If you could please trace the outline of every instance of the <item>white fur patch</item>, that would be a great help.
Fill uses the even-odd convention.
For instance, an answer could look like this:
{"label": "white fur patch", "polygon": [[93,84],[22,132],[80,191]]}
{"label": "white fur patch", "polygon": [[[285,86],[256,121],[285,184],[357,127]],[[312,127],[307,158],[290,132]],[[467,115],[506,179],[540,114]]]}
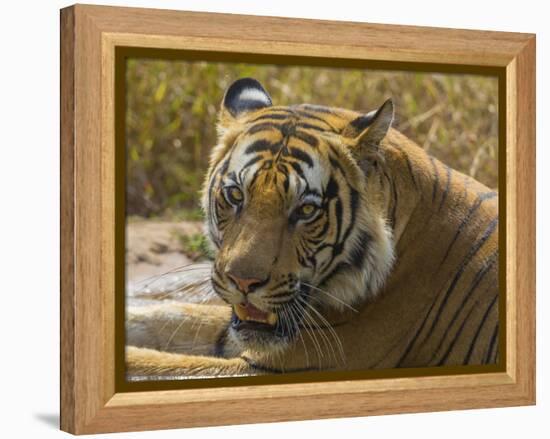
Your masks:
{"label": "white fur patch", "polygon": [[271,104],[270,100],[266,94],[259,90],[251,88],[247,88],[242,90],[238,96],[238,100],[245,100],[258,101],[263,103],[267,105]]}

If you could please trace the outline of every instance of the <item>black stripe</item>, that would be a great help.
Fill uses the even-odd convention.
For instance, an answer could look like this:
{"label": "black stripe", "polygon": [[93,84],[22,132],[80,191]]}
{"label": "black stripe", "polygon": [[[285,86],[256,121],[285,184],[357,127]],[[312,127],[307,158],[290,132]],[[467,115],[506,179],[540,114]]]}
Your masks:
{"label": "black stripe", "polygon": [[386,171],[382,168],[382,173],[385,179],[387,180],[391,187],[392,195],[392,201],[391,208],[389,213],[390,217],[389,219],[392,230],[395,228],[396,217],[397,201],[397,192],[396,185],[394,180],[390,178]]}
{"label": "black stripe", "polygon": [[[350,187],[347,188],[350,190],[350,220],[345,232],[340,242],[335,243],[333,247],[333,258],[342,253],[342,251],[348,239],[355,224],[356,214],[357,209],[359,201],[359,195],[357,191]],[[340,232],[338,232],[338,237],[340,236]],[[342,226],[339,224],[339,228]],[[337,200],[340,201],[340,199]]]}
{"label": "black stripe", "polygon": [[396,213],[398,200],[397,196],[397,192],[396,185],[394,180],[391,180],[392,191],[393,201],[391,212],[390,221],[390,223],[392,230],[395,229],[396,221]]}
{"label": "black stripe", "polygon": [[286,163],[282,163],[278,162],[276,165],[278,172],[282,174],[287,177],[288,177],[289,173]]}
{"label": "black stripe", "polygon": [[254,142],[246,148],[245,153],[246,154],[256,153],[269,151],[273,154],[277,153],[281,145],[277,143],[272,143],[262,139]]}
{"label": "black stripe", "polygon": [[316,112],[328,114],[334,114],[333,108],[324,106],[311,104],[303,104],[299,107]]}
{"label": "black stripe", "polygon": [[331,176],[325,190],[325,197],[330,200],[337,197],[339,188],[338,184],[335,179]]}
{"label": "black stripe", "polygon": [[[227,289],[221,284],[213,277],[211,279],[212,284],[216,287],[222,292],[227,292]],[[227,302],[227,300],[220,294],[218,294],[223,300]]]}
{"label": "black stripe", "polygon": [[285,125],[278,124],[271,122],[265,122],[255,125],[254,125],[247,129],[246,133],[250,135],[252,135],[262,131],[271,130],[278,130],[280,131],[282,126],[284,126]]}
{"label": "black stripe", "polygon": [[303,131],[294,131],[293,136],[313,147],[317,147],[318,145],[318,139],[314,136]]}
{"label": "black stripe", "polygon": [[314,164],[312,159],[307,153],[300,149],[291,147],[289,148],[290,154],[291,156],[306,163],[309,167],[310,168],[312,168]]}
{"label": "black stripe", "polygon": [[340,164],[339,161],[330,155],[329,154],[329,159],[330,163],[333,167],[337,169],[342,173],[343,173],[343,169]]}
{"label": "black stripe", "polygon": [[336,242],[340,241],[340,238],[342,230],[342,225],[343,207],[342,202],[340,198],[336,198],[335,205],[335,213],[337,230],[336,235]]}
{"label": "black stripe", "polygon": [[465,365],[469,363],[470,359],[474,349],[474,347],[480,335],[482,329],[488,317],[491,310],[498,299],[499,295],[497,294],[493,299],[487,308],[483,316],[475,334],[463,363]]}
{"label": "black stripe", "polygon": [[499,330],[499,325],[497,321],[494,331],[490,340],[489,348],[488,349],[487,354],[484,360],[484,364],[488,364],[489,363],[492,356],[493,350],[497,345],[496,342],[498,338]]}
{"label": "black stripe", "polygon": [[446,170],[446,183],[445,188],[443,192],[441,201],[438,210],[440,211],[445,202],[449,191],[451,179],[451,169],[449,166],[445,166]]}
{"label": "black stripe", "polygon": [[[332,247],[332,256],[329,262],[325,265],[324,269],[328,269],[333,263],[336,257],[341,254],[342,250],[344,247],[355,224],[356,213],[359,202],[359,193],[349,186],[351,202],[350,203],[350,219],[349,224],[340,242],[336,242],[333,244],[327,244],[319,246],[316,250],[315,254],[317,254],[325,248]],[[348,262],[340,262],[327,274],[323,278],[319,284],[323,284],[331,277],[343,270],[354,269],[354,267]],[[337,236],[339,237],[341,233],[341,223],[337,222]],[[337,203],[342,201],[336,195]],[[337,185],[335,181],[333,183]]]}
{"label": "black stripe", "polygon": [[254,186],[256,182],[256,181],[261,174],[261,172],[259,172],[263,169],[266,169],[266,166],[269,162],[271,165],[272,161],[273,160],[267,160],[262,166],[261,168],[256,170],[256,171],[252,176],[249,183],[248,182],[249,191],[251,194],[252,197],[252,192],[251,190]]}
{"label": "black stripe", "polygon": [[289,190],[290,180],[287,172],[286,172],[284,173],[283,174],[284,179],[283,181],[283,185],[285,193],[286,194],[288,194]]}
{"label": "black stripe", "polygon": [[493,364],[498,364],[499,362],[499,357],[500,357],[499,353],[499,349],[498,344],[496,349],[495,349],[493,358],[491,362]]}
{"label": "black stripe", "polygon": [[475,309],[478,302],[476,302],[472,307],[459,328],[456,334],[455,333],[455,337],[449,345],[449,346],[445,353],[441,359],[437,364],[437,366],[442,366],[446,362],[461,334],[466,324],[469,320],[470,316],[473,312]]}
{"label": "black stripe", "polygon": [[332,143],[328,142],[328,144],[331,154],[329,154],[329,159],[331,164],[336,168],[343,174],[345,174],[345,172],[340,162],[341,162],[341,158],[339,153],[335,146]]}
{"label": "black stripe", "polygon": [[305,175],[299,163],[295,162],[289,162],[289,164],[299,176],[303,179],[305,179]]}
{"label": "black stripe", "polygon": [[351,261],[350,259],[351,264],[358,268],[362,268],[364,261],[367,249],[369,245],[372,240],[372,236],[366,231],[362,231],[359,236],[358,242],[356,243],[350,254]]}
{"label": "black stripe", "polygon": [[[262,115],[257,117],[251,121],[249,122],[252,124],[258,121],[265,120],[273,119],[276,120],[281,120],[288,119],[292,113],[292,112],[288,111],[286,112],[270,113]],[[283,110],[279,110],[277,111],[281,111]]]}
{"label": "black stripe", "polygon": [[[332,277],[346,270],[354,269],[353,265],[352,267],[348,262],[339,262],[330,272],[323,277],[319,283],[319,285],[323,285]],[[329,261],[331,262],[324,268],[328,268],[332,264],[333,260]]]}
{"label": "black stripe", "polygon": [[219,220],[218,224],[218,228],[219,230],[223,229],[225,225],[228,221],[227,217],[226,219],[224,219],[223,218]]}
{"label": "black stripe", "polygon": [[324,222],[323,226],[320,231],[312,236],[312,239],[317,240],[324,236],[326,233],[330,225],[328,219]]}
{"label": "black stripe", "polygon": [[447,302],[455,288],[459,280],[464,272],[466,267],[485,242],[486,242],[495,230],[498,223],[498,218],[495,218],[489,225],[479,240],[474,245],[463,261],[454,277],[453,278],[449,287],[439,307],[436,315],[428,332],[428,334],[432,333],[440,318]]}
{"label": "black stripe", "polygon": [[464,308],[468,300],[472,295],[481,282],[485,276],[491,269],[498,260],[498,251],[496,251],[487,259],[480,270],[476,274],[473,280],[469,289],[466,293],[461,303],[457,308],[444,333],[437,347],[433,353],[432,360],[437,355],[454,323],[457,319],[461,312]]}
{"label": "black stripe", "polygon": [[312,119],[323,123],[333,132],[337,133],[340,131],[337,129],[327,121],[324,119],[314,114],[307,112],[308,111],[297,110],[296,113],[303,117]]}
{"label": "black stripe", "polygon": [[272,293],[267,297],[265,298],[269,300],[274,298],[289,297],[293,296],[295,293],[294,291],[284,290],[278,292]]}
{"label": "black stripe", "polygon": [[405,160],[411,179],[416,190],[417,188],[418,190],[418,184],[415,177],[415,172],[414,174],[412,163],[411,164],[410,158],[407,153],[403,151],[399,148],[397,148],[401,153]]}
{"label": "black stripe", "polygon": [[417,331],[408,344],[404,352],[398,361],[395,367],[401,367],[406,358],[411,351],[413,346],[419,337],[422,331],[428,320],[428,318],[436,303],[439,296],[438,294],[434,299],[425,315],[423,320]]}
{"label": "black stripe", "polygon": [[435,200],[438,186],[439,186],[439,174],[433,157],[429,155],[429,159],[432,165],[433,170],[435,179],[434,182],[433,186],[432,199],[432,204]]}
{"label": "black stripe", "polygon": [[300,122],[296,124],[296,126],[297,128],[314,130],[317,131],[325,132],[328,131],[324,128],[316,125],[313,125],[309,123]]}
{"label": "black stripe", "polygon": [[[215,203],[216,199],[213,195],[213,189],[215,184],[221,179],[223,175],[227,170],[229,166],[231,155],[225,159],[225,161],[218,167],[220,168],[214,170],[210,178],[209,186],[208,191],[208,203],[210,210],[211,214],[209,220],[209,234],[213,236],[212,229],[217,228],[216,223],[218,212],[217,212]],[[220,243],[218,239],[213,239],[213,242],[219,247]]]}
{"label": "black stripe", "polygon": [[211,195],[213,191],[213,187],[216,182],[216,179],[219,175],[220,177],[227,172],[229,166],[230,158],[231,157],[227,157],[223,163],[221,165],[218,170],[215,170],[210,178],[209,193]]}
{"label": "black stripe", "polygon": [[310,195],[315,196],[321,198],[322,196],[322,195],[317,189],[308,187],[307,190],[304,191],[303,196]]}
{"label": "black stripe", "polygon": [[[261,156],[258,156],[254,157],[246,163],[243,167],[241,171],[251,166],[259,161],[263,159],[263,157]],[[240,177],[240,172],[239,175]]]}
{"label": "black stripe", "polygon": [[235,171],[232,171],[227,174],[228,179],[232,180],[233,182],[237,183],[238,180],[237,175]]}
{"label": "black stripe", "polygon": [[[232,205],[227,201],[225,197],[220,197],[215,199],[215,204],[216,208],[222,210],[229,207],[232,207]],[[223,201],[223,205],[222,203]]]}
{"label": "black stripe", "polygon": [[466,225],[471,219],[474,214],[479,208],[483,202],[483,201],[491,199],[498,195],[496,192],[486,192],[480,195],[479,195],[475,202],[470,209],[458,227],[456,232],[448,247],[446,252],[440,264],[439,268],[442,266],[449,254],[453,246],[457,240],[462,231]]}

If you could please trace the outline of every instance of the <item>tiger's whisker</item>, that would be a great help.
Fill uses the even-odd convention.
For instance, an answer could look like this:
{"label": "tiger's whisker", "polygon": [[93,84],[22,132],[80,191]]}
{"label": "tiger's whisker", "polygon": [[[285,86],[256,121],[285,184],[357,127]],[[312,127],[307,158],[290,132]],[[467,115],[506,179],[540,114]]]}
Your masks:
{"label": "tiger's whisker", "polygon": [[[335,361],[338,362],[338,359],[334,350],[333,344],[332,343],[327,336],[324,331],[320,331],[320,336],[324,339],[325,343],[329,346],[332,354]],[[317,310],[301,297],[299,297],[298,300],[314,312],[318,316],[321,321],[321,323],[326,322],[328,325],[328,322],[324,318]],[[318,322],[314,318],[316,326],[320,326],[316,323]],[[339,340],[336,336],[336,341],[338,344]],[[313,314],[312,317],[316,317]]]}
{"label": "tiger's whisker", "polygon": [[211,264],[202,264],[192,263],[186,265],[174,268],[163,273],[151,276],[140,280],[136,282],[136,285],[146,282],[150,281],[155,282],[159,280],[163,277],[171,274],[178,273],[184,273],[188,271],[204,270],[211,269]]}
{"label": "tiger's whisker", "polygon": [[341,341],[336,332],[328,320],[316,309],[308,303],[304,301],[305,305],[306,305],[318,316],[322,323],[324,323],[325,327],[333,337],[335,341],[338,346],[343,363],[346,364],[346,360],[343,346]]}
{"label": "tiger's whisker", "polygon": [[289,318],[293,320],[292,321],[296,328],[296,331],[300,338],[303,346],[306,360],[306,367],[309,367],[309,356],[308,352],[307,347],[303,338],[301,329],[294,315],[295,306],[292,302],[290,309],[289,307]]}
{"label": "tiger's whisker", "polygon": [[203,323],[203,321],[204,320],[200,319],[198,327],[195,333],[195,334],[192,345],[192,349],[194,350],[195,348],[198,336],[199,333]]}
{"label": "tiger's whisker", "polygon": [[340,299],[333,294],[332,294],[327,291],[317,287],[305,282],[301,281],[302,284],[308,287],[325,294],[330,297],[334,300],[350,309],[351,310],[357,313],[359,312],[359,311],[350,305]]}
{"label": "tiger's whisker", "polygon": [[[309,329],[304,327],[306,330],[306,332],[310,337],[316,349],[318,356],[319,364],[323,363],[322,362],[322,358],[324,358],[323,351],[320,344],[314,331],[310,331]],[[315,327],[316,321],[310,314],[299,302],[294,302],[298,305],[302,315],[302,318],[313,324]]]}
{"label": "tiger's whisker", "polygon": [[[162,293],[142,293],[135,296],[137,298],[143,298],[159,300],[163,300],[171,296],[174,296],[182,293],[186,291],[181,289],[176,289],[176,290],[164,292]],[[197,292],[194,292],[193,295],[197,296],[200,291],[197,290]],[[193,285],[188,287],[188,289],[190,289],[195,286],[197,286],[198,285]]]}
{"label": "tiger's whisker", "polygon": [[193,296],[198,296],[204,293],[212,291],[211,285],[208,278],[203,279],[205,280],[195,281],[192,283],[176,288],[176,289],[161,293],[136,293],[134,297],[141,298],[153,298],[157,300],[162,300],[168,297],[187,292],[188,290],[192,290],[196,287],[196,290],[192,292]]}
{"label": "tiger's whisker", "polygon": [[171,335],[164,346],[163,350],[165,350],[166,351],[170,345],[171,341],[172,341],[176,334],[181,328],[185,322],[185,319],[182,319],[182,320],[176,328],[172,333]]}
{"label": "tiger's whisker", "polygon": [[[307,327],[302,327],[298,329],[304,329],[306,334],[307,334],[312,342],[313,346],[319,362],[319,364],[321,363],[320,346],[319,344]],[[305,319],[305,311],[301,305],[296,302],[293,302],[292,306],[298,318],[302,321]]]}

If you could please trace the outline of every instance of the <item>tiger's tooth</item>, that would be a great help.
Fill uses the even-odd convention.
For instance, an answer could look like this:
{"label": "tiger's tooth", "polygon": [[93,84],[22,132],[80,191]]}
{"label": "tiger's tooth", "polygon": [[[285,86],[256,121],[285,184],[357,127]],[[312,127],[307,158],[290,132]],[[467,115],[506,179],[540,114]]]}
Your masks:
{"label": "tiger's tooth", "polygon": [[271,313],[264,312],[254,308],[253,307],[251,312],[250,305],[235,304],[233,308],[235,313],[240,320],[245,321],[250,321],[255,322],[266,323],[273,326],[276,324],[278,319],[275,313]]}
{"label": "tiger's tooth", "polygon": [[238,304],[234,306],[234,310],[239,319],[243,320],[243,321],[248,319],[248,313],[246,312],[246,308],[239,304]]}
{"label": "tiger's tooth", "polygon": [[269,313],[267,316],[267,323],[273,326],[274,325],[277,323],[277,315],[274,313]]}

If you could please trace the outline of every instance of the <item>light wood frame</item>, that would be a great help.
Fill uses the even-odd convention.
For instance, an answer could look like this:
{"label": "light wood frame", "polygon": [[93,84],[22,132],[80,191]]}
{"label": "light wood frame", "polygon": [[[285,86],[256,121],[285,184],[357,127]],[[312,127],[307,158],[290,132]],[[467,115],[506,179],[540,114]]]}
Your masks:
{"label": "light wood frame", "polygon": [[[61,429],[75,434],[367,415],[535,404],[535,36],[527,34],[413,27],[125,8],[77,5],[61,10]],[[114,352],[115,305],[114,234],[115,202],[114,135],[114,62],[116,46],[168,48],[287,55],[501,67],[506,71],[506,195],[506,371],[495,373],[289,384],[121,393],[115,393]]]}

